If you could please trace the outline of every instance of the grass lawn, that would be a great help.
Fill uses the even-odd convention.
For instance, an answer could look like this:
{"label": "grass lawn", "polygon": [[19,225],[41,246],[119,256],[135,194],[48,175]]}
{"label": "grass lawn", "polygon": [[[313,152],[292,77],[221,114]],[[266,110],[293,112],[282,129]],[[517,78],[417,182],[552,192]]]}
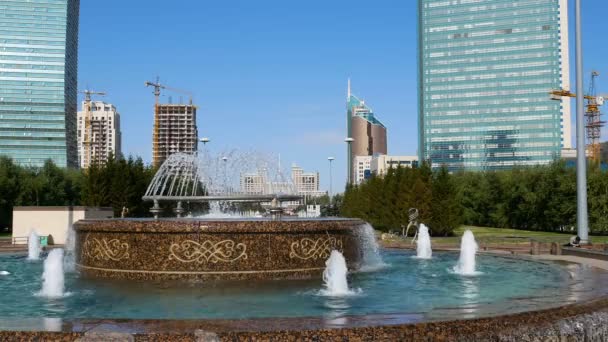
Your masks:
{"label": "grass lawn", "polygon": [[[478,227],[468,226],[462,226],[455,230],[455,237],[440,237],[432,238],[433,241],[439,243],[458,243],[465,230],[470,229],[473,233],[477,241],[488,243],[528,244],[531,238],[539,241],[548,243],[553,242],[567,243],[574,234],[568,233],[559,233],[549,232],[531,231],[502,228]],[[608,243],[608,236],[590,236],[592,243],[603,244]]]}
{"label": "grass lawn", "polygon": [[[478,243],[483,246],[500,245],[500,246],[515,245],[529,245],[531,239],[544,243],[549,243],[556,242],[562,244],[566,244],[575,233],[560,233],[522,230],[502,228],[481,227],[471,226],[462,226],[455,230],[455,236],[451,237],[431,237],[433,245],[456,246],[460,245],[460,238],[463,234],[465,230],[471,230],[475,236]],[[590,236],[590,239],[593,244],[608,244],[608,236]],[[404,242],[400,236],[393,242],[409,243],[413,237],[411,234]]]}
{"label": "grass lawn", "polygon": [[11,237],[11,233],[5,232],[0,232],[0,238],[3,237]]}

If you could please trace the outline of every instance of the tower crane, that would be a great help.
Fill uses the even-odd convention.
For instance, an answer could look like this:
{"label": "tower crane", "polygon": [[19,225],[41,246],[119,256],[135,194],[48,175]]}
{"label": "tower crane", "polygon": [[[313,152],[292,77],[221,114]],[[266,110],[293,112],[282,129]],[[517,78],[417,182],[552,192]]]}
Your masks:
{"label": "tower crane", "polygon": [[587,136],[592,159],[599,164],[600,160],[600,147],[601,127],[605,125],[605,121],[601,121],[601,113],[599,108],[603,103],[603,98],[597,96],[596,91],[596,79],[600,74],[596,71],[592,71],[589,91],[585,97],[586,103],[586,112],[585,110]]}
{"label": "tower crane", "polygon": [[[592,71],[590,85],[588,92],[584,97],[586,104],[585,116],[586,120],[586,137],[588,142],[588,146],[587,150],[591,159],[599,165],[601,157],[600,144],[601,132],[601,128],[605,125],[605,121],[601,120],[601,114],[599,107],[603,105],[607,96],[598,96],[596,93],[596,79],[600,73],[596,71]],[[576,94],[564,89],[550,91],[551,99],[556,100],[561,100],[562,97],[576,97]]]}
{"label": "tower crane", "polygon": [[93,142],[92,124],[91,126],[92,116],[91,109],[92,95],[105,96],[107,92],[100,92],[86,89],[79,92],[85,95],[85,123],[83,141],[83,153],[86,157],[86,161],[83,165],[90,165],[92,162],[91,158],[94,140]]}

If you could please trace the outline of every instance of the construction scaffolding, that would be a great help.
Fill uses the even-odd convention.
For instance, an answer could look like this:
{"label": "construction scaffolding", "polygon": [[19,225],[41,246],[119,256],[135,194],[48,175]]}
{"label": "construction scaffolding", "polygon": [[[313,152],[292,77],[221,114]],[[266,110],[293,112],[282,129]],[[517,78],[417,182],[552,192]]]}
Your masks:
{"label": "construction scaffolding", "polygon": [[[158,168],[171,154],[179,152],[193,153],[197,151],[198,138],[198,134],[196,122],[196,114],[197,108],[192,102],[192,95],[190,92],[160,84],[158,77],[155,82],[145,82],[145,85],[154,87],[155,102],[154,111],[153,144],[153,165]],[[189,95],[189,104],[160,104],[159,100],[161,88]]]}

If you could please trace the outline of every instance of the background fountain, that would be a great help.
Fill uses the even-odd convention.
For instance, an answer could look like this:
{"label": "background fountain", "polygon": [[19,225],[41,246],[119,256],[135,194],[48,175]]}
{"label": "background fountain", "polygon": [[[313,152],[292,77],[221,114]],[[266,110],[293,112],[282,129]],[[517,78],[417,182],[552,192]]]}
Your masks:
{"label": "background fountain", "polygon": [[426,259],[430,259],[432,256],[431,241],[428,229],[424,224],[420,224],[418,231],[416,243],[417,243],[417,258]]}
{"label": "background fountain", "polygon": [[[207,203],[212,217],[225,217],[226,213],[231,214],[232,203],[266,203],[265,208],[270,212],[278,213],[282,202],[289,201],[293,202],[301,200],[303,196],[298,196],[292,180],[281,170],[280,163],[271,157],[252,151],[240,152],[236,149],[213,156],[206,153],[200,154],[177,153],[170,156],[159,169],[153,178],[143,198],[144,201],[150,201],[154,203],[151,211],[157,219],[162,210],[160,203],[175,203],[173,210],[177,217],[181,217],[186,211],[183,204],[190,203]],[[248,187],[247,181],[257,181]]]}
{"label": "background fountain", "polygon": [[461,241],[461,246],[460,255],[458,263],[454,268],[455,272],[462,275],[476,275],[476,253],[478,249],[478,246],[475,240],[474,235],[471,230],[466,230],[463,235]]}
{"label": "background fountain", "polygon": [[321,294],[329,296],[343,296],[355,293],[349,289],[348,285],[347,276],[348,270],[346,262],[343,255],[340,252],[333,250],[329,258],[326,262],[326,268],[323,274],[323,278],[325,289],[320,292]]}
{"label": "background fountain", "polygon": [[64,296],[64,284],[63,253],[63,249],[58,248],[51,250],[44,262],[44,269],[42,277],[43,279],[42,288],[38,295],[49,298],[56,298]]}
{"label": "background fountain", "polygon": [[41,248],[40,245],[40,239],[37,233],[33,230],[32,230],[29,237],[28,242],[28,260],[39,260]]}

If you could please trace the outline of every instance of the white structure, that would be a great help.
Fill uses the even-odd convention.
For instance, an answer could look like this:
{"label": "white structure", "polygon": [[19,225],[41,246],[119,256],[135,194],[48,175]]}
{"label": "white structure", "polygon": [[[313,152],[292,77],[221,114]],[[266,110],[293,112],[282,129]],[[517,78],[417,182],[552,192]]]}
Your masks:
{"label": "white structure", "polygon": [[268,175],[268,170],[264,168],[260,169],[256,172],[242,174],[240,181],[241,192],[246,194],[259,195],[265,195],[279,193],[290,194],[294,193],[308,197],[319,197],[327,193],[319,190],[319,172],[306,172],[295,164],[292,166],[291,177],[292,182],[286,181],[270,181]]}
{"label": "white structure", "polygon": [[362,183],[366,179],[365,174],[371,172],[371,166],[372,156],[355,156],[354,161],[354,171],[355,175],[354,182],[357,185]]}
{"label": "white structure", "polygon": [[412,167],[418,163],[418,156],[402,156],[380,155],[374,155],[371,160],[370,167],[371,173],[375,175],[382,176],[387,173],[390,168],[405,167]]}
{"label": "white structure", "polygon": [[[23,206],[23,207],[13,207],[13,219],[12,234],[13,238],[21,238],[29,236],[30,232],[34,230],[41,236],[50,236],[49,241],[55,244],[65,244],[68,232],[73,223],[83,219],[92,219],[113,218],[113,208],[104,208],[73,206]],[[16,243],[27,244],[27,239],[15,239]]]}
{"label": "white structure", "polygon": [[[561,150],[561,158],[567,160],[576,160],[577,156],[577,152],[576,148],[565,148]],[[585,152],[586,156],[586,157],[590,157],[591,153],[588,147]]]}
{"label": "white structure", "polygon": [[302,211],[301,211],[297,213],[298,217],[309,218],[321,217],[321,205],[306,205],[306,210]]}
{"label": "white structure", "polygon": [[241,187],[241,191],[246,194],[263,195],[267,193],[266,187],[267,181],[266,173],[261,170],[259,172],[253,173],[242,174],[240,182]]}
{"label": "white structure", "polygon": [[[81,168],[87,168],[94,162],[104,164],[112,153],[115,157],[121,157],[121,142],[120,115],[116,110],[115,105],[101,101],[90,101],[90,108],[85,108],[88,102],[82,101],[81,110],[77,114],[77,128],[78,154],[79,164]],[[87,140],[90,145],[89,149],[86,148]],[[90,122],[87,122],[87,114],[90,118]]]}
{"label": "white structure", "polygon": [[291,177],[296,189],[297,194],[302,195],[309,197],[316,197],[321,196],[327,193],[319,190],[319,172],[306,172],[300,167],[293,163],[292,168]]}

